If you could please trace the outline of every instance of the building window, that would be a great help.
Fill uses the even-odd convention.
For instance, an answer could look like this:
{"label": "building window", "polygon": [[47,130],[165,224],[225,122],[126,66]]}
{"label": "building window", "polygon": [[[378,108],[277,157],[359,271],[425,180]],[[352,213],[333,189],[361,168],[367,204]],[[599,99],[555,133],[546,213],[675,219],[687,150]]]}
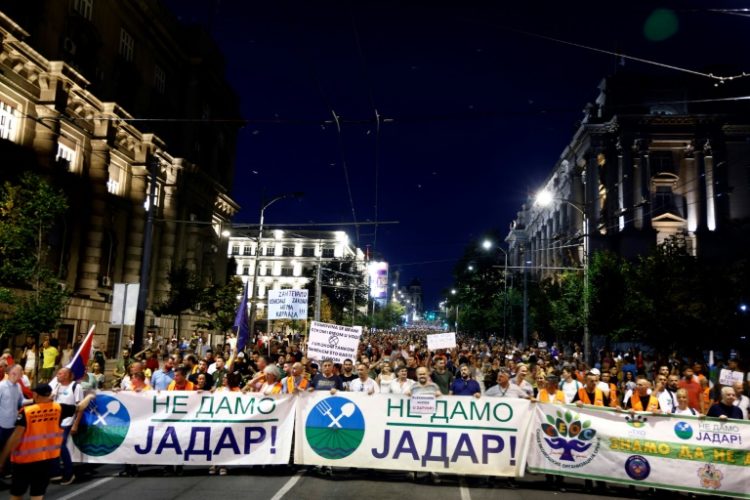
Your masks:
{"label": "building window", "polygon": [[293,289],[293,286],[289,284],[282,284],[280,287],[281,290],[288,290]]}
{"label": "building window", "polygon": [[250,273],[250,266],[245,266],[242,273],[244,275],[249,275]]}
{"label": "building window", "polygon": [[86,19],[91,20],[92,18],[93,6],[94,0],[73,0],[73,10],[79,14]]}
{"label": "building window", "polygon": [[275,254],[275,247],[273,246],[269,246],[267,247],[266,248],[266,256],[274,256]]}
{"label": "building window", "polygon": [[67,165],[67,170],[72,171],[74,170],[74,165],[76,153],[74,148],[59,141],[55,160],[59,162],[65,162]]}
{"label": "building window", "polygon": [[15,141],[15,134],[17,127],[17,120],[14,108],[5,102],[0,101],[0,138],[6,140]]}
{"label": "building window", "polygon": [[125,29],[121,29],[120,35],[119,54],[128,62],[132,62],[134,54],[134,39]]}
{"label": "building window", "polygon": [[155,89],[161,94],[165,94],[166,82],[166,74],[164,69],[157,64],[154,69],[154,79],[153,84]]}
{"label": "building window", "polygon": [[243,255],[248,256],[252,255],[252,247],[248,245],[249,246],[245,246],[243,250]]}
{"label": "building window", "polygon": [[[155,198],[153,204],[157,208],[159,205],[161,186],[157,183],[155,191]],[[150,193],[150,188],[149,183],[147,183],[146,195],[144,203],[144,207],[147,212],[149,208],[150,195],[147,193]]]}
{"label": "building window", "polygon": [[286,257],[293,257],[294,255],[294,247],[283,247],[282,251],[282,255]]}
{"label": "building window", "polygon": [[322,251],[322,257],[325,258],[334,258],[334,249],[332,248],[324,248]]}
{"label": "building window", "polygon": [[119,182],[110,178],[107,182],[107,188],[108,192],[115,195],[119,193]]}
{"label": "building window", "polygon": [[240,246],[238,245],[233,245],[232,248],[232,255],[239,255],[240,253]]}
{"label": "building window", "polygon": [[302,256],[305,257],[314,257],[314,247],[303,247],[302,252]]}
{"label": "building window", "polygon": [[281,268],[281,276],[286,277],[292,277],[293,275],[293,267],[285,266]]}
{"label": "building window", "polygon": [[651,151],[649,154],[649,161],[652,176],[663,173],[677,174],[675,167],[674,157],[672,151]]}

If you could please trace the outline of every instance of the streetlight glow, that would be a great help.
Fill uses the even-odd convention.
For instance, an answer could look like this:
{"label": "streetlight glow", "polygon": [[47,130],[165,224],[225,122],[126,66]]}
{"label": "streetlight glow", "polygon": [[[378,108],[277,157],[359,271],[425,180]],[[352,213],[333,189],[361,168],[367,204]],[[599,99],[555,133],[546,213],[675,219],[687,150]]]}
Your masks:
{"label": "streetlight glow", "polygon": [[488,240],[490,239],[486,239],[482,242],[482,246],[485,250],[489,250],[493,245],[492,241]]}
{"label": "streetlight glow", "polygon": [[452,295],[455,295],[457,293],[456,289],[452,289],[451,292]]}
{"label": "streetlight glow", "polygon": [[539,190],[535,196],[535,203],[540,206],[545,207],[551,205],[554,199],[552,194],[549,190],[543,189]]}

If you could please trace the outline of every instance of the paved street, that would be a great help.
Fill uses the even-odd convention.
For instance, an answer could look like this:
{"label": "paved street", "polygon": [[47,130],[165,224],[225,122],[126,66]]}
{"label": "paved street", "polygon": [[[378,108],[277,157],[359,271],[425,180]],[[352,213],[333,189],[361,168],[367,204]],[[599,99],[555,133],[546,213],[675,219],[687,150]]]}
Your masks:
{"label": "paved street", "polygon": [[[182,500],[214,498],[246,498],[250,490],[254,500],[338,498],[377,499],[407,498],[411,500],[485,500],[495,499],[522,500],[578,498],[637,498],[636,494],[624,488],[614,488],[606,495],[588,495],[583,493],[581,481],[570,481],[566,492],[551,491],[544,489],[544,479],[538,476],[529,476],[520,481],[518,488],[510,489],[502,486],[503,480],[498,480],[496,485],[488,485],[483,478],[466,478],[462,480],[455,476],[441,476],[439,484],[433,484],[430,478],[411,479],[407,474],[364,471],[336,470],[333,477],[322,476],[313,471],[294,471],[278,467],[232,469],[227,477],[208,476],[205,468],[187,468],[183,477],[163,477],[161,467],[143,467],[141,476],[136,478],[117,478],[118,466],[100,466],[90,475],[82,477],[72,486],[51,485],[46,498],[53,500],[121,500],[177,499]],[[658,498],[688,498],[683,495],[660,492]]]}

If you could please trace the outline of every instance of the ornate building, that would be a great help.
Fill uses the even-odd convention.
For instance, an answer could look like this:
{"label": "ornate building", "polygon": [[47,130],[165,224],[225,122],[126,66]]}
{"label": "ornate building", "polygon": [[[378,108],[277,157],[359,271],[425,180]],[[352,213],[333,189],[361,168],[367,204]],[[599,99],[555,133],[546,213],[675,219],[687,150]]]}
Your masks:
{"label": "ornate building", "polygon": [[[342,231],[324,231],[264,229],[261,244],[260,258],[258,258],[257,247],[257,229],[241,237],[231,237],[228,251],[235,264],[237,275],[241,277],[243,283],[252,282],[256,266],[259,261],[258,276],[256,286],[258,301],[257,317],[261,319],[265,318],[265,300],[269,289],[302,289],[309,283],[319,264],[335,273],[336,267],[331,267],[330,262],[349,260],[353,261],[363,283],[365,283],[366,269],[365,255],[362,250],[351,244],[348,235]],[[311,294],[310,305],[314,301]]]}
{"label": "ornate building", "polygon": [[[73,293],[57,335],[64,342],[96,322],[99,344],[114,352],[119,342],[120,329],[109,329],[112,288],[115,282],[138,283],[143,248],[149,163],[158,162],[154,242],[148,303],[168,293],[168,270],[185,264],[207,283],[226,280],[226,239],[221,238],[222,230],[239,208],[228,194],[232,182],[236,125],[170,124],[163,118],[208,117],[212,110],[230,118],[238,116],[237,100],[224,79],[221,64],[210,41],[183,28],[153,0],[103,2],[92,0],[51,1],[11,2],[14,19],[0,11],[0,154],[3,159],[2,179],[10,179],[24,170],[35,170],[64,189],[71,207],[49,240],[55,272]],[[174,322],[148,316],[147,324],[156,324],[169,334]],[[189,314],[182,329],[193,327]],[[149,116],[163,120],[140,121]]]}
{"label": "ornate building", "polygon": [[705,79],[685,78],[656,78],[622,72],[601,82],[596,103],[587,105],[583,120],[546,181],[539,189],[550,193],[551,203],[543,207],[531,198],[519,211],[507,237],[512,265],[536,269],[545,274],[552,274],[562,267],[581,267],[583,257],[583,243],[588,242],[590,251],[608,249],[628,258],[640,254],[669,237],[683,238],[693,254],[708,257],[734,257],[746,254],[750,230],[750,123],[747,104],[727,97],[747,94],[747,85],[740,82],[718,87]]}

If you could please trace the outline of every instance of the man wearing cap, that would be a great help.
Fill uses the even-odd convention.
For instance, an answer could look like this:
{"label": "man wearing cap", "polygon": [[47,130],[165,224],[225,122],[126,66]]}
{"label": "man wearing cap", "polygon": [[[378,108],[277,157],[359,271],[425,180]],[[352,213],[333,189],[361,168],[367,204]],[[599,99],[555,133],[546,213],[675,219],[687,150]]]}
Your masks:
{"label": "man wearing cap", "polygon": [[526,392],[518,386],[510,383],[510,371],[506,368],[502,367],[498,369],[497,384],[491,387],[485,392],[485,396],[494,397],[508,397],[528,399],[528,396]]}
{"label": "man wearing cap", "polygon": [[39,384],[33,390],[35,403],[21,409],[18,414],[14,431],[0,454],[0,464],[3,464],[10,454],[12,465],[12,482],[10,490],[11,498],[22,498],[29,488],[32,499],[42,499],[46,491],[55,462],[59,460],[64,433],[60,423],[67,418],[73,418],[72,432],[76,432],[81,413],[95,397],[92,393],[76,405],[53,402],[52,397],[52,388],[47,384]]}

